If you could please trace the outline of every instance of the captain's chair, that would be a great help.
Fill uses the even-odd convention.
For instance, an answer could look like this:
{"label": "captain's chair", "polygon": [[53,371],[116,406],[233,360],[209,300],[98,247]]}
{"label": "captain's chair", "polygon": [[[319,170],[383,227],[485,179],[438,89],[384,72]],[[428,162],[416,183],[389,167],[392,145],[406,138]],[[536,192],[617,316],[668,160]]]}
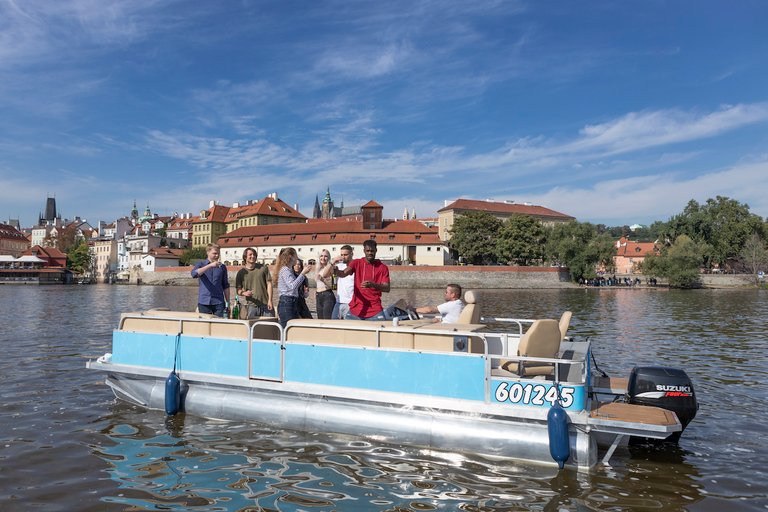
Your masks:
{"label": "captain's chair", "polygon": [[465,304],[465,306],[460,314],[456,323],[461,324],[476,324],[480,323],[480,319],[481,317],[479,305],[477,303],[477,297],[475,291],[470,290],[463,293],[462,300]]}
{"label": "captain's chair", "polygon": [[[561,333],[558,321],[551,319],[540,319],[535,321],[521,339],[518,348],[518,356],[544,358],[556,358],[559,349],[561,340]],[[550,363],[521,361],[507,361],[501,368],[523,376],[551,375],[554,371],[554,364]]]}

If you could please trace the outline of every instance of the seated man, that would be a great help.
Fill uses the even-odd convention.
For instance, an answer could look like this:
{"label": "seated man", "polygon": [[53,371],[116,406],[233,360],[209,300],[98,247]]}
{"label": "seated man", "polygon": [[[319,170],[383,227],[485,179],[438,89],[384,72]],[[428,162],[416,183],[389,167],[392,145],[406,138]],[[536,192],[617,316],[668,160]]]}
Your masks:
{"label": "seated man", "polygon": [[[460,299],[462,291],[461,286],[457,284],[450,284],[446,288],[445,297],[446,302],[437,306],[427,306],[415,308],[413,305],[408,304],[408,309],[420,314],[438,314],[442,315],[442,323],[456,323],[465,305]],[[440,319],[435,317],[434,322],[440,322]]]}

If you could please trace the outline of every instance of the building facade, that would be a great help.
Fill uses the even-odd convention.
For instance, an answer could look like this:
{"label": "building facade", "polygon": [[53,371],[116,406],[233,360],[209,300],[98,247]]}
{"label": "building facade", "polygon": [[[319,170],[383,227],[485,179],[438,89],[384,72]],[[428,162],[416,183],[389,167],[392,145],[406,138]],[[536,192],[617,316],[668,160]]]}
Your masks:
{"label": "building facade", "polygon": [[449,241],[451,236],[450,231],[457,217],[467,212],[474,211],[487,211],[503,222],[515,213],[528,215],[537,219],[545,226],[557,223],[566,223],[576,218],[545,207],[533,205],[529,203],[519,204],[512,201],[496,202],[489,200],[484,201],[464,199],[457,199],[438,211],[438,224],[439,236],[442,241]]}
{"label": "building facade", "polygon": [[0,255],[6,255],[18,258],[19,256],[30,248],[30,243],[26,236],[21,233],[17,228],[8,224],[0,223]]}
{"label": "building facade", "polygon": [[283,247],[294,247],[299,257],[305,261],[316,260],[321,250],[326,249],[334,256],[338,255],[342,245],[351,245],[356,258],[363,257],[363,243],[369,239],[377,241],[377,258],[389,264],[395,263],[421,265],[444,265],[448,259],[447,247],[439,239],[436,229],[425,226],[417,220],[399,221],[382,219],[383,207],[372,201],[361,207],[362,215],[337,219],[312,219],[305,223],[293,225],[269,225],[241,228],[221,237],[218,242],[221,247],[222,261],[230,265],[241,265],[244,250],[249,246],[258,249],[258,261],[272,265]]}

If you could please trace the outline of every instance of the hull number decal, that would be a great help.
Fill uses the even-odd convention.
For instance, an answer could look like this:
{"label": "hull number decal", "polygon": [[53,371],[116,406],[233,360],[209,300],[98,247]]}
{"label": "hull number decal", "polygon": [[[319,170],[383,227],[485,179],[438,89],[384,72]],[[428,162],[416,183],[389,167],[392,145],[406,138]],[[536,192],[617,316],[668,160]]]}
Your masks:
{"label": "hull number decal", "polygon": [[[557,392],[556,387],[551,385],[547,386],[539,384],[523,384],[518,382],[511,385],[507,382],[501,382],[497,387],[495,393],[495,399],[499,402],[509,402],[515,404],[519,404],[539,406],[545,406],[546,402],[551,407],[557,399]],[[562,406],[566,408],[570,407],[574,402],[574,387],[560,387],[560,395]]]}

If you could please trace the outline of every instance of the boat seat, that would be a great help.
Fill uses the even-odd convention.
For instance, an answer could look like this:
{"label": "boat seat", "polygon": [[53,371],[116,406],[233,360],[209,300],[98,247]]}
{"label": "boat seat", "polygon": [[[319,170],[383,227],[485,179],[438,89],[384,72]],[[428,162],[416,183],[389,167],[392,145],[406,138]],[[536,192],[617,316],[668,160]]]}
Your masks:
{"label": "boat seat", "polygon": [[464,308],[460,314],[456,324],[479,324],[481,317],[480,307],[477,303],[478,299],[476,292],[472,290],[468,290],[463,295],[462,299],[465,304]]}
{"label": "boat seat", "polygon": [[[540,319],[535,321],[521,339],[518,348],[517,355],[523,357],[550,358],[556,358],[560,347],[561,339],[560,325],[557,320],[549,319]],[[521,361],[522,360],[508,360],[502,363],[501,368],[521,376],[551,375],[554,371],[554,364],[550,363]]]}
{"label": "boat seat", "polygon": [[[376,347],[376,332],[373,328],[380,329],[379,341],[382,348],[391,348],[450,352],[454,351],[452,331],[477,332],[485,330],[486,326],[482,324],[469,325],[451,324],[402,325],[394,326],[388,321],[293,319],[287,325],[286,338],[287,342],[297,342],[318,343],[372,347]],[[473,353],[483,353],[484,347],[481,339],[472,337],[469,341],[469,351]],[[353,327],[365,327],[369,329],[357,329]]]}
{"label": "boat seat", "polygon": [[572,315],[572,312],[568,311],[563,313],[559,322],[559,326],[561,334],[561,342],[565,337],[566,333],[569,326]]}

